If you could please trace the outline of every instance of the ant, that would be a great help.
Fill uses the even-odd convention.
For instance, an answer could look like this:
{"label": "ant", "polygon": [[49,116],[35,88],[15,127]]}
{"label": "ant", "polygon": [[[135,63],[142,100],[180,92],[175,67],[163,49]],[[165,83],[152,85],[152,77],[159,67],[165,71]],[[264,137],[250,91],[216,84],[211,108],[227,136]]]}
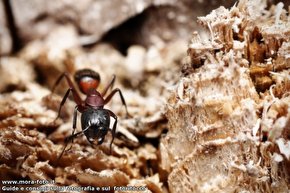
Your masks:
{"label": "ant", "polygon": [[[67,72],[65,72],[58,78],[53,87],[52,92],[53,93],[56,87],[60,82],[64,78],[65,78],[69,86],[61,102],[58,110],[58,114],[55,120],[59,118],[61,110],[66,101],[68,97],[70,92],[72,92],[73,98],[76,104],[74,111],[73,118],[73,128],[72,135],[65,139],[65,146],[60,155],[58,161],[62,156],[70,140],[73,144],[73,139],[79,135],[84,134],[91,145],[94,145],[94,139],[97,138],[97,145],[102,144],[106,135],[110,131],[112,135],[112,139],[110,143],[110,152],[111,154],[111,149],[115,136],[117,121],[117,117],[112,111],[108,109],[104,109],[104,105],[108,103],[117,92],[119,93],[122,103],[125,106],[127,118],[129,116],[126,103],[124,98],[120,89],[116,88],[112,90],[110,94],[106,98],[105,96],[110,87],[111,89],[115,81],[116,76],[114,74],[112,79],[102,92],[98,92],[97,88],[100,82],[100,74],[90,69],[83,69],[76,72],[74,76],[74,79],[78,86],[81,92],[86,95],[86,99],[82,100],[73,83]],[[82,131],[75,133],[77,118],[77,111],[81,112],[81,123]],[[110,127],[110,117],[114,118],[114,123],[111,129]]]}

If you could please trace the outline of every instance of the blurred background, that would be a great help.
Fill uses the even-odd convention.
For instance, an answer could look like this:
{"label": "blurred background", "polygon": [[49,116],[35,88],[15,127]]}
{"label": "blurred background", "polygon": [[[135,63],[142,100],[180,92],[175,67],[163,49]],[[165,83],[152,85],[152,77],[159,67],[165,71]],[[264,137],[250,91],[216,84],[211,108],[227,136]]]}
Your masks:
{"label": "blurred background", "polygon": [[70,1],[66,0],[53,1],[39,0],[2,0],[0,3],[0,39],[1,43],[0,51],[1,55],[6,55],[15,52],[22,48],[29,42],[36,39],[40,39],[45,37],[57,28],[65,26],[71,26],[79,37],[80,42],[84,46],[91,46],[99,42],[107,42],[113,45],[123,54],[127,54],[127,48],[131,45],[137,44],[148,48],[152,45],[161,45],[169,41],[180,39],[188,41],[191,36],[191,32],[198,29],[196,25],[196,17],[205,15],[213,9],[223,5],[228,8],[232,6],[236,1],[230,0],[231,1],[221,0],[217,1],[205,0],[139,0],[135,1],[131,0],[90,0],[78,1],[74,0]]}

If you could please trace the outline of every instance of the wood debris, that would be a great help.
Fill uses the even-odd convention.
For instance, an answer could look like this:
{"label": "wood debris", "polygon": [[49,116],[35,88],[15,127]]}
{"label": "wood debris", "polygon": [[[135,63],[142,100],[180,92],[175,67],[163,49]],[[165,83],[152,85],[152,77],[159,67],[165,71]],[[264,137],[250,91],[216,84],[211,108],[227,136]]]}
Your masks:
{"label": "wood debris", "polygon": [[173,90],[167,106],[166,116],[169,122],[169,131],[160,143],[161,166],[168,174],[169,192],[272,192],[289,192],[289,143],[290,115],[289,87],[290,75],[289,45],[290,35],[289,15],[281,3],[266,10],[266,1],[248,1],[244,0],[229,9],[222,7],[212,11],[209,15],[199,18],[199,22],[208,30],[207,38],[202,38],[196,31],[193,35],[193,39],[189,45],[187,62],[183,69],[184,76]]}

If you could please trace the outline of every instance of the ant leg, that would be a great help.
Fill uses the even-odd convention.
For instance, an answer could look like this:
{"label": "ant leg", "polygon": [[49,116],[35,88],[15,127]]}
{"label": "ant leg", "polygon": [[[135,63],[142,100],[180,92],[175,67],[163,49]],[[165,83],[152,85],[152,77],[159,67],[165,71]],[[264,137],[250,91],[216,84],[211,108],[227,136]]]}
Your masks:
{"label": "ant leg", "polygon": [[62,108],[66,101],[66,99],[67,99],[69,94],[71,90],[71,88],[69,88],[65,94],[59,106],[57,117],[55,118],[55,122],[57,118],[58,119],[60,117],[60,113]]}
{"label": "ant leg", "polygon": [[[78,107],[77,105],[74,110],[73,121],[73,129],[71,137],[72,135],[73,137],[76,127],[77,117],[77,113]],[[71,142],[73,145],[73,139],[75,138],[71,138]],[[72,147],[72,144],[68,149],[69,151]]]}
{"label": "ant leg", "polygon": [[60,75],[52,88],[52,93],[53,93],[56,87],[60,82],[65,75],[65,73],[64,73]]}
{"label": "ant leg", "polygon": [[[72,139],[81,133],[77,133],[71,136],[66,138],[65,141],[65,145],[61,153],[58,157],[57,160],[57,164],[58,162],[64,153],[66,148],[69,143],[69,142],[71,139],[72,137]],[[71,148],[70,146],[69,150]]]}
{"label": "ant leg", "polygon": [[[68,73],[64,72],[66,73],[61,74],[60,76],[55,83],[52,89],[52,93],[53,93],[56,87],[60,82],[63,78],[66,78],[68,84],[70,89],[72,92],[74,100],[75,101],[77,105],[82,105],[82,100],[78,93],[77,92],[75,88],[73,83],[69,77]],[[69,92],[68,90],[67,92]]]}
{"label": "ant leg", "polygon": [[[72,140],[79,135],[84,133],[84,132],[90,128],[90,126],[88,126],[88,127],[81,131],[77,133],[73,134],[65,139],[65,146],[62,151],[57,160],[58,162],[59,160],[62,156],[65,151],[65,150],[67,146],[70,141],[74,141]],[[71,148],[70,146],[69,150]]]}
{"label": "ant leg", "polygon": [[81,98],[77,92],[72,82],[67,73],[63,73],[57,80],[54,85],[52,89],[52,93],[53,93],[56,87],[64,77],[65,77],[69,86],[69,88],[65,94],[61,102],[58,110],[58,114],[56,118],[55,117],[55,121],[58,117],[59,118],[61,110],[68,97],[69,93],[72,92],[74,100],[77,105],[78,106],[82,106],[82,102]]}
{"label": "ant leg", "polygon": [[60,159],[64,153],[65,150],[68,144],[69,143],[66,143],[61,153],[58,157],[56,162],[58,163]]}
{"label": "ant leg", "polygon": [[[78,106],[76,106],[74,110],[73,121],[73,129],[71,137],[72,136],[73,136],[76,128],[77,114]],[[69,142],[69,139],[68,141],[66,137],[65,142],[65,146],[62,151],[57,160],[59,160],[62,156]],[[69,93],[70,89],[69,88],[66,94],[65,96],[68,95],[67,93]],[[72,144],[73,142],[73,138],[71,140]],[[72,145],[71,147],[67,150],[71,149]],[[61,110],[61,105],[60,108]],[[65,100],[65,97],[64,98]],[[59,111],[60,113],[60,110]]]}
{"label": "ant leg", "polygon": [[81,134],[84,134],[82,133],[89,128],[90,127],[87,128],[83,131],[80,131],[70,136],[65,139],[65,142],[68,143],[71,141],[72,142],[74,138]]}
{"label": "ant leg", "polygon": [[105,88],[102,92],[101,94],[102,96],[106,95],[107,92],[109,88],[113,88],[114,83],[116,78],[116,75],[113,75],[112,80],[110,82]]}
{"label": "ant leg", "polygon": [[110,145],[110,153],[111,155],[112,144],[114,140],[116,133],[116,131],[117,121],[118,123],[117,119],[118,119],[116,115],[111,111],[107,109],[106,109],[109,113],[111,117],[112,117],[116,120],[115,121],[111,130],[110,130],[112,135],[112,139]]}
{"label": "ant leg", "polygon": [[[64,147],[68,146],[67,145],[70,141],[73,142],[73,139],[79,135],[81,134],[85,134],[83,133],[91,127],[89,126],[83,130],[78,132],[74,134],[75,129],[73,132],[73,134],[65,139],[66,146]],[[71,147],[68,149],[69,150]]]}
{"label": "ant leg", "polygon": [[105,104],[107,104],[118,91],[123,105],[125,106],[126,112],[126,117],[129,117],[130,116],[128,112],[126,103],[124,98],[120,89],[117,88],[115,89],[108,95],[104,101]]}

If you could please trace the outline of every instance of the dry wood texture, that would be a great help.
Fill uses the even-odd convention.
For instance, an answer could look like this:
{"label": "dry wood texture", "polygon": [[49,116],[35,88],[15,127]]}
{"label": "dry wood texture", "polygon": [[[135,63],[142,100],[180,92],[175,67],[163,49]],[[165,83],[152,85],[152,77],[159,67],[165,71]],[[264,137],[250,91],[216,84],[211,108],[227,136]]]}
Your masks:
{"label": "dry wood texture", "polygon": [[290,33],[289,16],[283,8],[282,2],[265,11],[266,4],[262,1],[240,1],[237,6],[227,9],[220,7],[204,17],[199,17],[200,23],[208,29],[208,38],[201,38],[198,33],[194,33],[192,41],[189,45],[188,54],[188,61],[183,70],[184,76],[173,90],[167,105],[166,117],[169,121],[169,131],[160,144],[161,162],[162,168],[169,172],[168,181],[170,192],[289,192],[289,158],[290,100],[289,96],[290,76],[289,43]]}

